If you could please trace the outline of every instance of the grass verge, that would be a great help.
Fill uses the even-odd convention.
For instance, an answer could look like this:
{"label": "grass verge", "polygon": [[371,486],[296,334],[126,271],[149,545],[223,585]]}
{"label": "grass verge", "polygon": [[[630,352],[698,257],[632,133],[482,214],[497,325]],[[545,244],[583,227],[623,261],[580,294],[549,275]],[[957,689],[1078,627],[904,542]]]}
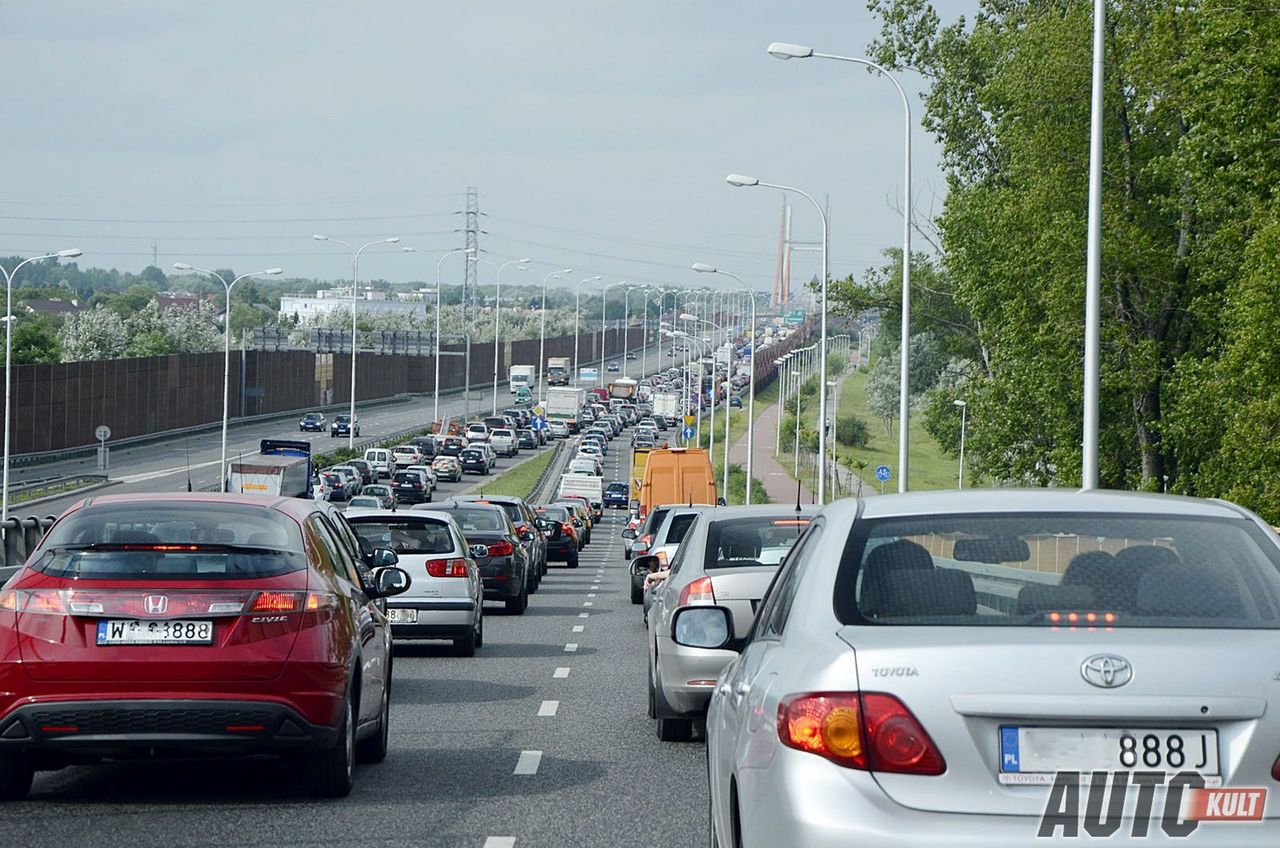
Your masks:
{"label": "grass verge", "polygon": [[548,445],[542,449],[540,454],[517,465],[491,480],[483,482],[474,492],[478,494],[516,496],[522,498],[529,498],[535,485],[551,461],[555,453],[554,447]]}

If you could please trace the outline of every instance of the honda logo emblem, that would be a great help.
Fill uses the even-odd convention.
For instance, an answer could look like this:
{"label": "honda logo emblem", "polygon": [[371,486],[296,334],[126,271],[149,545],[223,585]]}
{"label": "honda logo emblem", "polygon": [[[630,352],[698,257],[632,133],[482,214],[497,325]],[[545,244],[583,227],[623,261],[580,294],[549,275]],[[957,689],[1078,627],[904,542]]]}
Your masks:
{"label": "honda logo emblem", "polygon": [[169,605],[168,598],[160,595],[152,595],[144,597],[144,611],[150,615],[162,615],[166,613]]}

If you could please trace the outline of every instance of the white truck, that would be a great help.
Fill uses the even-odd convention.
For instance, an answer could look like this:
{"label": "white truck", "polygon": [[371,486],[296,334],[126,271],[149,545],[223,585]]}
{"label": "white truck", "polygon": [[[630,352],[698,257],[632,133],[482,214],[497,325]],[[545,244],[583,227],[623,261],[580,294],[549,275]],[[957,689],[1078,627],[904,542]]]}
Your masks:
{"label": "white truck", "polygon": [[680,395],[672,392],[660,392],[654,394],[652,398],[653,411],[655,415],[665,415],[669,420],[681,414],[681,410]]}
{"label": "white truck", "polygon": [[570,357],[550,357],[547,361],[546,381],[548,386],[563,385],[568,385],[570,374]]}
{"label": "white truck", "polygon": [[537,366],[531,365],[511,365],[509,369],[509,388],[511,393],[514,394],[522,387],[533,390],[536,379]]}
{"label": "white truck", "polygon": [[563,497],[567,495],[583,497],[590,503],[593,514],[597,517],[603,515],[603,477],[585,474],[562,474],[558,493],[558,497]]}
{"label": "white truck", "polygon": [[547,389],[546,407],[545,412],[547,418],[563,420],[571,433],[579,433],[579,414],[586,401],[586,390],[582,388],[552,386]]}
{"label": "white truck", "polygon": [[310,490],[310,458],[306,456],[268,455],[260,454],[229,462],[228,492],[248,494],[293,497],[305,497]]}

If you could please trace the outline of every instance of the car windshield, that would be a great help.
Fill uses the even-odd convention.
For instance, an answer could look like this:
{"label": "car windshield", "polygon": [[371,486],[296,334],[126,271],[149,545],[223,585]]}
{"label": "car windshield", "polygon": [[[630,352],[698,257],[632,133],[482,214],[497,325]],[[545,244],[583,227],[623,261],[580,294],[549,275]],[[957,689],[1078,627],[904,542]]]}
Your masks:
{"label": "car windshield", "polygon": [[629,489],[628,485],[624,483],[612,483],[607,486],[607,491],[613,493],[626,493]]}
{"label": "car windshield", "polygon": [[450,511],[454,518],[464,532],[473,531],[503,531],[507,529],[505,515],[502,511],[488,508],[459,508]]}
{"label": "car windshield", "polygon": [[549,506],[539,507],[537,511],[546,517],[562,523],[569,521],[569,512],[565,507],[556,505],[547,505]]}
{"label": "car windshield", "polygon": [[835,607],[842,622],[863,624],[1254,628],[1280,629],[1280,555],[1262,530],[1245,519],[1087,514],[995,514],[861,520],[847,542],[836,584]]}
{"label": "car windshield", "polygon": [[335,416],[334,421],[336,423],[347,423],[350,419],[348,415],[343,414]]}
{"label": "car windshield", "polygon": [[769,517],[754,517],[712,522],[708,525],[704,564],[706,570],[741,567],[779,565],[809,523],[809,519],[780,515]]}
{"label": "car windshield", "polygon": [[395,483],[421,483],[421,478],[418,472],[401,471],[395,474],[393,479]]}
{"label": "car windshield", "polygon": [[54,577],[93,579],[245,579],[274,576],[303,569],[306,564],[300,528],[296,522],[276,510],[239,504],[184,502],[180,505],[149,503],[95,505],[78,510],[56,524],[41,543],[41,554],[31,565],[36,570]]}
{"label": "car windshield", "polygon": [[361,518],[357,516],[351,518],[350,522],[357,535],[369,550],[384,547],[389,548],[399,555],[444,554],[454,550],[454,541],[446,523],[430,520]]}

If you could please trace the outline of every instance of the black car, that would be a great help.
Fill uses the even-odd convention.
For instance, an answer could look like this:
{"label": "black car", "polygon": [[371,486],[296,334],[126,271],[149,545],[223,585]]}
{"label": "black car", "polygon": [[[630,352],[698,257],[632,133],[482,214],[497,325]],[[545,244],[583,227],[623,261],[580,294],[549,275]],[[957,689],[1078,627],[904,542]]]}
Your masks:
{"label": "black car", "polygon": [[533,577],[533,569],[514,525],[502,507],[494,504],[455,503],[449,502],[432,508],[449,512],[459,526],[468,545],[485,545],[488,553],[474,556],[482,582],[485,600],[499,600],[505,602],[507,613],[521,615],[528,606],[528,597]]}
{"label": "black car", "polygon": [[464,437],[456,436],[449,436],[444,439],[440,449],[440,454],[448,456],[460,456],[463,451],[467,446],[467,441]]}
{"label": "black car", "polygon": [[568,508],[560,505],[544,505],[534,508],[542,532],[546,540],[547,556],[548,561],[565,562],[568,568],[577,568],[579,564],[579,551],[580,547]]}
{"label": "black car", "polygon": [[537,436],[533,430],[529,429],[521,429],[517,431],[517,444],[520,449],[535,449],[540,445]]}
{"label": "black car", "polygon": [[[351,417],[346,414],[336,415],[330,427],[331,437],[347,436],[351,434]],[[354,436],[360,437],[360,423],[357,416],[354,426]]]}
{"label": "black car", "polygon": [[424,460],[434,459],[439,454],[439,446],[435,437],[431,436],[419,436],[409,440],[407,444],[413,445],[419,448],[419,450]]}
{"label": "black car", "polygon": [[327,499],[331,501],[348,501],[353,494],[346,478],[341,474],[330,472],[324,472],[321,476]]}
{"label": "black car", "polygon": [[612,482],[605,489],[603,493],[603,504],[605,508],[614,507],[621,509],[628,508],[630,500],[630,486],[625,482]]}
{"label": "black car", "polygon": [[305,415],[299,422],[299,432],[323,432],[326,427],[326,418],[322,413],[316,412],[312,412]]}
{"label": "black car", "polygon": [[429,483],[421,472],[408,470],[396,472],[393,476],[390,484],[395,494],[398,503],[417,504],[431,501],[431,492]]}
{"label": "black car", "polygon": [[462,450],[459,456],[460,463],[464,472],[472,472],[484,475],[488,475],[490,472],[488,461],[483,451],[478,448],[469,447]]}
{"label": "black car", "polygon": [[526,426],[532,421],[532,413],[527,408],[519,407],[514,407],[503,410],[503,414],[511,417],[516,420],[517,424],[522,427]]}
{"label": "black car", "polygon": [[369,463],[361,459],[353,459],[343,463],[355,468],[360,472],[363,485],[368,485],[376,482],[377,475]]}
{"label": "black car", "polygon": [[535,591],[542,577],[547,571],[547,549],[544,537],[538,530],[536,523],[537,517],[529,505],[521,498],[512,496],[456,495],[449,498],[449,502],[456,503],[489,504],[499,506],[505,511],[513,523],[534,571],[534,581],[531,591]]}

